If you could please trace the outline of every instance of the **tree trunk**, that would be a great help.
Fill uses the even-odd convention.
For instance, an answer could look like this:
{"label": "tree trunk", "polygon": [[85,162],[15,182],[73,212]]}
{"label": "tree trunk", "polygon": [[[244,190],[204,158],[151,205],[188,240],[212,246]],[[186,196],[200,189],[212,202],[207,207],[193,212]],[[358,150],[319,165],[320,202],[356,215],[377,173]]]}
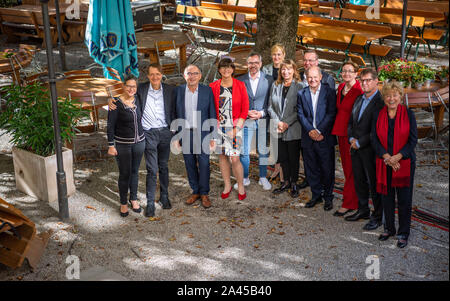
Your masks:
{"label": "tree trunk", "polygon": [[279,43],[285,46],[286,50],[286,59],[295,59],[295,52],[296,36],[298,24],[298,18],[299,4],[298,0],[257,0],[257,17],[258,31],[256,35],[256,41],[255,50],[261,53],[263,57],[263,63],[267,64],[271,62],[270,48],[276,43]]}

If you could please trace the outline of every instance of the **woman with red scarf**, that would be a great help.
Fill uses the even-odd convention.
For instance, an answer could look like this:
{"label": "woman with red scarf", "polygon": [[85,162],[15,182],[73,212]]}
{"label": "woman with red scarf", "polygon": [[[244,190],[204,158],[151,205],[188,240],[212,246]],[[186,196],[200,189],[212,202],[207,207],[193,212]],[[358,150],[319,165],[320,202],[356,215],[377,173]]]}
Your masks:
{"label": "woman with red scarf", "polygon": [[339,149],[343,171],[345,178],[345,182],[343,192],[343,201],[340,209],[339,209],[332,215],[337,216],[342,216],[358,208],[358,199],[355,188],[350,150],[349,138],[347,132],[349,120],[352,113],[353,104],[359,95],[364,94],[360,84],[356,79],[359,66],[355,63],[348,61],[343,64],[341,73],[343,81],[338,87],[336,106],[337,108],[337,114],[332,131],[332,135],[336,135],[338,139]]}
{"label": "woman with red scarf", "polygon": [[[415,117],[413,112],[401,103],[403,96],[403,87],[396,81],[385,84],[382,90],[385,106],[374,116],[373,121],[371,135],[371,142],[376,154],[377,192],[381,194],[385,219],[385,231],[378,237],[381,242],[396,234],[398,239],[397,246],[403,249],[407,244],[410,231],[413,188],[416,157],[415,154],[415,147],[417,143],[417,126]],[[397,233],[395,226],[395,196],[397,196],[398,206],[399,227]]]}

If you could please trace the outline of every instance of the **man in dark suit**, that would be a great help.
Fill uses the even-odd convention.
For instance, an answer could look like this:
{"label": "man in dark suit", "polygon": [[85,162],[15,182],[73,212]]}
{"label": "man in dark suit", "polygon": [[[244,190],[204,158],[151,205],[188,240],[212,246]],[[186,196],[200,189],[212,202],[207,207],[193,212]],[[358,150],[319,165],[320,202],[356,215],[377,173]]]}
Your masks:
{"label": "man in dark suit", "polygon": [[168,166],[168,162],[170,154],[170,141],[172,137],[172,133],[169,128],[173,118],[173,93],[174,87],[162,83],[162,67],[157,64],[151,64],[148,69],[148,74],[149,82],[143,83],[138,85],[137,95],[143,111],[142,118],[142,123],[146,141],[145,156],[147,173],[146,180],[146,188],[147,206],[144,214],[148,217],[154,216],[155,210],[154,200],[156,187],[157,173],[159,170],[160,194],[160,203],[163,209],[171,209],[171,204],[168,194],[169,177]]}
{"label": "man in dark suit", "polygon": [[200,69],[194,65],[188,65],[184,72],[184,77],[187,83],[177,87],[175,91],[175,98],[174,117],[178,120],[172,125],[172,129],[177,129],[177,133],[173,138],[173,142],[175,150],[182,148],[183,155],[188,176],[189,183],[192,190],[192,195],[186,200],[186,204],[190,205],[200,199],[203,207],[208,208],[212,205],[208,195],[210,188],[209,184],[210,178],[210,168],[209,157],[210,151],[215,148],[214,133],[217,126],[217,119],[213,93],[210,87],[199,84],[202,75]]}
{"label": "man in dark suit", "polygon": [[[168,162],[170,154],[170,142],[172,135],[169,127],[173,119],[173,109],[172,107],[174,87],[166,84],[162,83],[162,67],[158,64],[150,64],[148,68],[148,72],[147,76],[149,81],[138,85],[137,91],[136,95],[142,109],[142,124],[145,136],[145,156],[147,173],[146,180],[146,190],[147,206],[144,215],[151,218],[155,213],[155,196],[157,173],[159,170],[160,192],[160,203],[163,209],[171,209],[171,204],[168,194],[169,177],[168,168]],[[112,99],[109,103],[110,110],[114,110],[115,106]]]}
{"label": "man in dark suit", "polygon": [[[382,206],[380,196],[376,191],[376,177],[375,154],[370,142],[370,137],[373,113],[381,109],[384,104],[382,97],[378,89],[378,81],[377,72],[372,69],[363,69],[360,74],[360,80],[362,89],[364,93],[355,100],[348,126],[348,135],[351,146],[351,153],[352,167],[354,175],[355,188],[358,198],[358,208],[357,212],[344,218],[348,221],[357,221],[361,219],[371,219],[363,228],[365,230],[373,230],[379,227],[382,222]],[[369,201],[369,194],[375,209],[370,216]]]}
{"label": "man in dark suit", "polygon": [[[249,100],[249,110],[248,117],[244,125],[244,150],[240,156],[240,160],[243,166],[244,172],[244,186],[250,185],[249,172],[250,157],[249,155],[253,138],[256,133],[256,148],[259,158],[259,184],[266,190],[270,190],[272,186],[266,177],[269,151],[266,142],[268,123],[268,114],[267,110],[268,106],[269,93],[272,82],[272,77],[267,75],[260,70],[262,65],[262,59],[260,54],[253,52],[247,57],[247,63],[249,72],[237,78],[245,84]],[[234,187],[236,189],[238,188],[236,183]]]}
{"label": "man in dark suit", "polygon": [[302,126],[302,134],[301,145],[303,149],[303,156],[307,181],[310,185],[312,193],[312,199],[307,203],[305,207],[310,208],[325,200],[324,207],[325,211],[331,210],[333,206],[333,195],[335,164],[335,156],[334,147],[337,143],[336,138],[331,133],[336,113],[336,93],[326,84],[321,84],[322,74],[320,68],[316,66],[312,66],[306,70],[306,77],[308,81],[308,86],[298,92],[297,100],[298,117]]}

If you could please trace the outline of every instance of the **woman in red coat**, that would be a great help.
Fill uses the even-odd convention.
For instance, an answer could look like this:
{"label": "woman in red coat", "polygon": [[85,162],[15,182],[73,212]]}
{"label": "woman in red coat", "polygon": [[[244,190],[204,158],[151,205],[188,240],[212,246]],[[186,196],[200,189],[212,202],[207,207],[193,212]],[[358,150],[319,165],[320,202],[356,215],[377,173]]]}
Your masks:
{"label": "woman in red coat", "polygon": [[221,77],[220,79],[210,84],[212,89],[215,101],[217,118],[219,122],[219,132],[221,136],[222,153],[219,156],[219,161],[222,177],[224,181],[224,189],[221,196],[224,199],[228,198],[232,189],[231,180],[231,167],[238,184],[238,199],[243,201],[246,197],[245,189],[243,183],[243,168],[240,159],[240,151],[243,146],[242,131],[243,126],[248,114],[249,106],[249,101],[246,87],[244,83],[232,77],[235,69],[234,64],[230,58],[223,58],[218,65],[218,71]]}
{"label": "woman in red coat", "polygon": [[347,132],[348,124],[352,111],[353,105],[357,97],[363,93],[360,83],[356,79],[359,66],[350,61],[344,63],[342,67],[342,78],[344,82],[338,86],[337,99],[337,113],[332,133],[338,137],[338,141],[341,160],[345,178],[345,182],[343,192],[343,202],[341,208],[334,213],[334,216],[343,216],[347,213],[359,208],[358,207],[358,200],[355,189],[351,160],[349,139]]}

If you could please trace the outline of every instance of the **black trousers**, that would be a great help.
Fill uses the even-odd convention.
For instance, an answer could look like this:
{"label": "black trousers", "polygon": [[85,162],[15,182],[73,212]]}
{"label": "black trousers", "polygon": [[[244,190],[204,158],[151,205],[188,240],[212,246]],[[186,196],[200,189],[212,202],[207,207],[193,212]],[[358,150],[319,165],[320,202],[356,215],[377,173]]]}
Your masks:
{"label": "black trousers", "polygon": [[147,173],[146,180],[146,190],[147,204],[153,205],[154,204],[157,181],[157,173],[159,174],[160,192],[160,200],[168,200],[168,194],[169,176],[168,167],[168,162],[170,154],[170,141],[172,137],[172,134],[168,127],[166,128],[152,129],[144,131],[145,135],[145,156]]}
{"label": "black trousers", "polygon": [[412,208],[412,200],[414,184],[415,163],[411,163],[411,169],[410,176],[411,178],[409,187],[398,188],[394,188],[390,185],[392,177],[392,168],[388,167],[387,174],[387,182],[388,184],[387,195],[381,195],[381,199],[383,204],[383,208],[385,217],[385,231],[393,234],[396,233],[395,222],[395,196],[397,196],[398,213],[399,225],[397,235],[404,239],[408,239],[410,232]]}
{"label": "black trousers", "polygon": [[144,152],[145,146],[145,142],[144,141],[134,144],[121,144],[117,143],[115,147],[117,151],[118,155],[116,156],[116,160],[118,165],[119,171],[118,188],[119,186],[120,203],[125,206],[128,202],[128,189],[130,192],[130,200],[137,200],[138,179],[138,175],[140,163]]}
{"label": "black trousers", "polygon": [[200,132],[193,130],[186,130],[183,134],[184,139],[182,139],[183,153],[189,184],[192,190],[192,194],[208,195],[210,190],[210,155],[204,152],[204,150],[199,146],[201,145]]}
{"label": "black trousers", "polygon": [[371,219],[381,222],[382,218],[383,208],[380,195],[376,191],[376,173],[375,154],[369,145],[368,148],[357,150],[351,152],[352,167],[354,178],[355,189],[358,197],[358,210],[363,213],[370,213],[369,202],[369,196],[372,200],[374,210],[371,215]]}
{"label": "black trousers", "polygon": [[299,169],[300,145],[300,139],[288,141],[283,141],[280,137],[278,140],[278,156],[283,172],[283,176],[285,181],[289,181],[289,183],[297,183],[299,175]]}

